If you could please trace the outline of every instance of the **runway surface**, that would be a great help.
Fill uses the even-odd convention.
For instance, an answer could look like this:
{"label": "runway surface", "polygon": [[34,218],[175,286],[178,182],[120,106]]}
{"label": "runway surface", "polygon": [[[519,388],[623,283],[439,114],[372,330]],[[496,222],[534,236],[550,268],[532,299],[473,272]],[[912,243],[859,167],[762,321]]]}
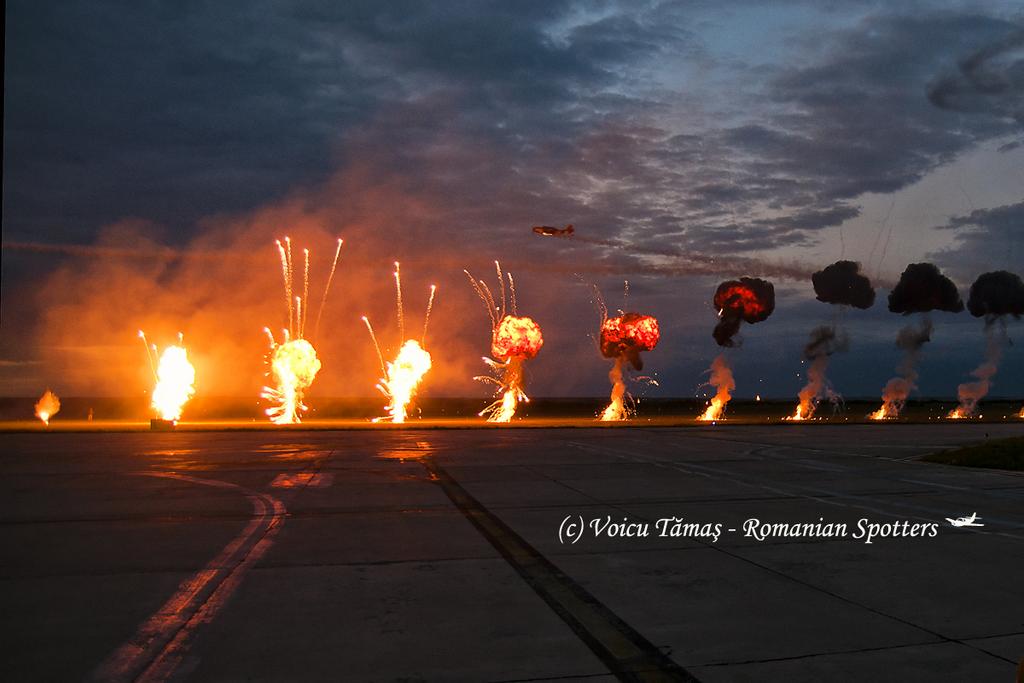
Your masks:
{"label": "runway surface", "polygon": [[[921,454],[990,437],[1024,435],[1024,424],[937,424],[929,425],[814,425],[607,429],[267,431],[238,432],[8,433],[0,436],[0,561],[5,679],[18,680],[534,680],[867,681],[1009,681],[1024,654],[1024,476],[915,462]],[[655,525],[663,517],[694,523],[693,534],[668,537],[594,537],[593,520]],[[745,536],[750,518],[765,523],[847,523],[847,537]],[[936,526],[934,535],[854,539],[861,519],[872,525]],[[975,513],[984,527],[956,529],[945,520]],[[718,539],[698,533],[720,524]]]}

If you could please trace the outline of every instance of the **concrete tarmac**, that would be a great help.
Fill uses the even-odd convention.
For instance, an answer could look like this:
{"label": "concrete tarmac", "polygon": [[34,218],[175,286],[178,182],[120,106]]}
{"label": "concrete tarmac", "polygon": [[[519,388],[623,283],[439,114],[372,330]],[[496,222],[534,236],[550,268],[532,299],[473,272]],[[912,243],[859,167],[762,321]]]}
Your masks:
{"label": "concrete tarmac", "polygon": [[[916,462],[922,454],[993,437],[1024,435],[1024,424],[796,425],[714,426],[651,429],[403,430],[3,434],[0,443],[0,591],[5,680],[246,680],[401,681],[668,680],[733,681],[1011,681],[1024,652],[1024,475]],[[858,523],[902,535],[857,539]],[[658,535],[657,519],[680,520],[678,537]],[[953,527],[947,520],[976,512],[983,527]],[[648,536],[608,537],[607,520]],[[818,523],[818,536],[784,535],[801,525]],[[743,532],[749,522],[776,532],[762,538]]]}

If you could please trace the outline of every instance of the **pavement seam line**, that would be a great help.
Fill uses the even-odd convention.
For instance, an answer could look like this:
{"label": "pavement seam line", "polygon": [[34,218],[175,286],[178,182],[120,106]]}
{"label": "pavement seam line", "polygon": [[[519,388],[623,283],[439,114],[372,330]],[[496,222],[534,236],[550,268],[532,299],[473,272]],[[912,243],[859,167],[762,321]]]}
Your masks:
{"label": "pavement seam line", "polygon": [[[811,582],[793,576],[724,547],[702,541],[697,541],[709,548],[798,584],[812,589],[849,604],[919,630],[946,642],[958,644],[1007,662],[1014,663],[1003,657],[966,642],[967,639],[960,639],[948,636],[903,618],[869,606]],[[755,484],[711,468],[692,463],[685,464],[645,459],[630,453],[618,452],[611,448],[597,449],[588,445],[573,443],[573,445],[583,450],[589,449],[636,461],[650,463],[700,476],[725,479],[749,486],[756,486],[775,489],[765,485]],[[800,488],[806,490],[811,487],[792,485],[797,490],[793,497],[813,500],[827,504],[831,503],[806,493],[799,493]],[[895,516],[894,514],[883,510],[876,510],[880,514]],[[840,498],[852,497],[843,493]],[[866,507],[853,505],[862,509],[873,509]],[[1006,536],[1006,534],[989,534],[994,535]],[[1021,538],[1016,536],[1008,536],[1012,538]]]}
{"label": "pavement seam line", "polygon": [[557,567],[470,494],[430,457],[420,461],[452,502],[519,575],[574,632],[620,681],[679,681],[695,683],[699,680],[675,662]]}

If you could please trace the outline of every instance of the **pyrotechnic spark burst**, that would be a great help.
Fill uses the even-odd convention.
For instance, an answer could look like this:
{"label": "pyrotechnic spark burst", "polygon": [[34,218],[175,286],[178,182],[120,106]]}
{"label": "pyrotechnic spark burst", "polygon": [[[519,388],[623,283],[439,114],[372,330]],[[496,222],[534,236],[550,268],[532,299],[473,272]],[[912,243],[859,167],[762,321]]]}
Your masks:
{"label": "pyrotechnic spark burst", "polygon": [[44,424],[48,425],[49,421],[60,409],[60,401],[58,396],[48,388],[43,394],[35,405],[35,414]]}
{"label": "pyrotechnic spark burst", "polygon": [[[496,385],[500,397],[478,414],[493,422],[509,422],[514,416],[519,402],[528,402],[529,399],[523,390],[523,362],[536,356],[543,344],[543,337],[539,325],[529,317],[518,317],[514,280],[511,273],[503,274],[499,262],[495,261],[500,291],[500,308],[487,284],[482,280],[476,280],[468,271],[464,270],[474,290],[484,303],[492,325],[492,358],[482,358],[492,371],[491,376],[478,376],[473,379]],[[508,296],[506,292],[505,278],[507,274],[508,281]],[[511,314],[506,310],[510,304]]]}
{"label": "pyrotechnic spark burst", "polygon": [[[393,361],[385,363],[381,350],[369,319],[364,315],[362,319],[368,330],[380,363],[383,376],[377,385],[378,390],[390,401],[385,408],[389,416],[385,418],[375,418],[374,422],[389,420],[395,423],[404,423],[408,415],[408,408],[423,378],[432,366],[431,356],[424,348],[431,313],[436,292],[436,285],[431,285],[425,316],[421,340],[409,339],[403,342],[396,357]],[[405,323],[400,270],[400,264],[395,262],[394,278],[396,289],[396,308],[400,339],[404,339]]]}
{"label": "pyrotechnic spark burst", "polygon": [[[309,293],[310,251],[304,248],[302,295],[293,297],[294,281],[294,269],[290,237],[285,237],[284,242],[276,241],[281,267],[288,318],[288,325],[282,332],[282,342],[278,344],[270,328],[263,328],[269,339],[269,349],[267,360],[274,386],[264,386],[261,396],[273,404],[264,411],[274,424],[290,424],[301,422],[300,414],[309,409],[303,402],[304,393],[311,385],[322,366],[312,342],[305,338],[309,307],[308,299]],[[324,310],[344,240],[339,238],[328,278],[323,293],[314,328],[316,334]]]}
{"label": "pyrotechnic spark burst", "polygon": [[[654,317],[632,312],[628,313],[620,311],[620,316],[610,318],[603,300],[595,286],[594,291],[596,304],[601,316],[601,322],[599,346],[603,356],[614,360],[613,368],[608,372],[612,387],[609,404],[600,415],[601,421],[619,421],[627,419],[632,411],[632,402],[626,390],[624,366],[627,361],[638,371],[644,367],[639,352],[653,350],[661,337],[657,321]],[[628,294],[628,281],[625,289]]]}
{"label": "pyrotechnic spark burst", "polygon": [[183,334],[178,334],[178,345],[167,346],[156,361],[158,351],[156,345],[149,344],[143,331],[139,330],[139,336],[145,346],[156,383],[152,395],[151,404],[163,420],[174,422],[180,419],[184,405],[194,395],[195,369],[189,361],[183,343]]}
{"label": "pyrotechnic spark burst", "polygon": [[716,394],[710,400],[704,413],[697,419],[701,421],[717,421],[723,419],[725,408],[731,398],[731,393],[736,387],[731,369],[724,354],[720,354],[713,361],[710,370],[711,374],[708,384],[716,388]]}

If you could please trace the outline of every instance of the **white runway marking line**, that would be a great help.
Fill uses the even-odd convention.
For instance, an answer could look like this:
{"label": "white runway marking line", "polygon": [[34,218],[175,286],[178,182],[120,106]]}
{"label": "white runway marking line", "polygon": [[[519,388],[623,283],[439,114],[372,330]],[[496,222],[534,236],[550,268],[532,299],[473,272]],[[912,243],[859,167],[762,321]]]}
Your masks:
{"label": "white runway marking line", "polygon": [[204,568],[182,583],[179,588],[162,607],[140,626],[132,638],[113,653],[96,669],[91,679],[104,681],[165,681],[173,674],[187,650],[189,641],[197,627],[212,620],[238,586],[247,570],[266,552],[283,522],[286,512],[284,505],[277,499],[228,482],[198,478],[171,472],[144,472],[135,474],[180,480],[201,485],[234,490],[246,496],[253,505],[253,516],[243,530]]}

